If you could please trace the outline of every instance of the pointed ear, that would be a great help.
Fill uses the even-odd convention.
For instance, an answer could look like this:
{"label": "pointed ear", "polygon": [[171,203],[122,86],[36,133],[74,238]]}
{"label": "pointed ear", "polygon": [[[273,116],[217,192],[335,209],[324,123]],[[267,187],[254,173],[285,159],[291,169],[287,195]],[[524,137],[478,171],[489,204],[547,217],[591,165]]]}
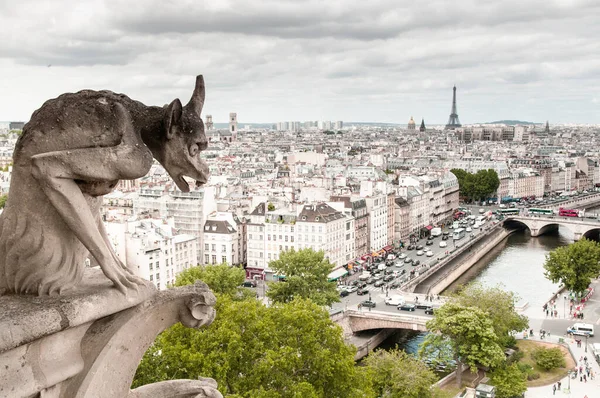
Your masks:
{"label": "pointed ear", "polygon": [[169,105],[166,112],[165,119],[165,123],[166,137],[168,140],[172,139],[175,133],[175,129],[180,126],[182,114],[182,105],[179,99],[174,99]]}

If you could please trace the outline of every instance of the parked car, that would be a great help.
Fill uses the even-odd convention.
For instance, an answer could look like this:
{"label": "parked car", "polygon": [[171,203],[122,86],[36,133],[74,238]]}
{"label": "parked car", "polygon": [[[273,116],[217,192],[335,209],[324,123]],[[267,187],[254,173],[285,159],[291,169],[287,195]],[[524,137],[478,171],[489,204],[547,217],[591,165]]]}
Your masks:
{"label": "parked car", "polygon": [[434,315],[434,311],[433,307],[429,307],[425,309],[425,314],[430,315]]}
{"label": "parked car", "polygon": [[429,257],[433,257],[434,255],[434,253],[430,250],[426,252],[426,256]]}
{"label": "parked car", "polygon": [[360,303],[362,307],[369,307],[374,308],[376,307],[376,303],[373,301],[367,300],[365,300]]}
{"label": "parked car", "polygon": [[439,247],[442,248],[447,247],[447,242],[445,241],[440,241],[439,243]]}
{"label": "parked car", "polygon": [[419,256],[420,256],[424,255],[424,251],[420,250],[418,251],[417,251],[416,255]]}
{"label": "parked car", "polygon": [[356,293],[358,294],[356,295],[364,295],[369,294],[369,290],[367,290],[367,289],[363,287],[363,288],[358,289]]}
{"label": "parked car", "polygon": [[405,311],[415,311],[415,305],[413,304],[408,303],[404,303],[404,304],[397,306],[398,310]]}
{"label": "parked car", "polygon": [[242,287],[256,288],[257,287],[257,283],[258,282],[249,280],[250,281],[245,281],[242,283]]}

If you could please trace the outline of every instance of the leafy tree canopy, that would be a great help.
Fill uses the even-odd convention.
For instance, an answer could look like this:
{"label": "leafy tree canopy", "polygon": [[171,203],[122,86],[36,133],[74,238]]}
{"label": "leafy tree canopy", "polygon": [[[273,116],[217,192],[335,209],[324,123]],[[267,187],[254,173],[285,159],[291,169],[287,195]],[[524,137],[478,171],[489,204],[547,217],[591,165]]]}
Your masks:
{"label": "leafy tree canopy", "polygon": [[480,170],[475,173],[470,173],[462,169],[451,169],[450,171],[456,176],[459,184],[460,194],[468,200],[480,200],[489,198],[491,195],[495,194],[500,184],[500,181],[495,170],[491,169],[485,170]]}
{"label": "leafy tree canopy", "polygon": [[520,397],[528,389],[526,384],[527,378],[526,373],[523,373],[519,368],[515,362],[514,364],[499,367],[492,372],[490,378],[491,379],[490,384],[496,386],[496,394],[497,398],[509,398]]}
{"label": "leafy tree canopy", "polygon": [[513,331],[520,331],[528,328],[528,318],[517,313],[515,309],[515,305],[517,298],[513,292],[506,291],[499,287],[486,287],[479,283],[470,283],[461,289],[454,297],[457,303],[463,306],[470,307],[476,307],[487,313],[492,323],[495,333],[503,346],[508,346],[513,340],[510,333]]}
{"label": "leafy tree canopy", "polygon": [[587,289],[592,279],[597,277],[600,273],[600,245],[596,242],[583,238],[575,243],[555,249],[546,255],[546,260],[544,266],[545,270],[545,276],[554,283],[562,282],[568,290],[580,293]]}
{"label": "leafy tree canopy", "polygon": [[277,275],[285,275],[285,281],[271,283],[267,292],[267,296],[274,302],[281,303],[286,303],[290,302],[295,298],[304,298],[309,299],[319,305],[324,305],[328,306],[335,302],[340,302],[339,295],[336,289],[336,284],[328,281],[328,274],[332,271],[333,266],[329,261],[325,259],[323,251],[316,252],[311,249],[304,249],[297,251],[293,250],[281,252],[279,259],[269,262],[269,268],[273,269]]}
{"label": "leafy tree canopy", "polygon": [[175,286],[182,286],[192,284],[197,280],[201,280],[207,284],[215,294],[220,295],[236,296],[242,291],[240,287],[245,279],[245,271],[240,268],[228,266],[226,263],[219,265],[210,265],[193,267],[183,271],[176,277]]}
{"label": "leafy tree canopy", "polygon": [[151,348],[145,355],[137,371],[134,386],[163,380],[183,378],[214,377],[219,384],[219,390],[227,397],[262,398],[339,397],[361,397],[367,380],[359,376],[359,372],[354,365],[355,349],[344,344],[341,328],[332,322],[327,311],[309,300],[297,299],[287,304],[278,304],[268,307],[253,299],[235,301],[225,295],[220,297],[217,306],[217,316],[213,324],[202,330],[189,329],[178,324],[161,334]]}
{"label": "leafy tree canopy", "polygon": [[7,199],[8,199],[8,195],[5,194],[0,196],[0,209],[3,209],[5,207]]}
{"label": "leafy tree canopy", "polygon": [[487,313],[476,307],[464,306],[451,300],[436,311],[436,317],[426,323],[427,328],[431,333],[426,338],[419,351],[421,358],[435,355],[449,346],[454,356],[458,369],[457,385],[460,386],[462,382],[462,364],[469,366],[472,371],[476,371],[478,364],[492,367],[500,365],[505,359],[503,347],[499,344],[491,319]]}
{"label": "leafy tree canopy", "polygon": [[366,370],[369,374],[368,380],[372,380],[372,387],[377,397],[398,398],[430,398],[434,397],[434,391],[431,387],[437,380],[437,376],[422,362],[400,350],[377,350],[366,358],[363,362],[366,366]]}
{"label": "leafy tree canopy", "polygon": [[275,206],[274,204],[269,202],[268,205],[268,211],[273,211],[275,210]]}

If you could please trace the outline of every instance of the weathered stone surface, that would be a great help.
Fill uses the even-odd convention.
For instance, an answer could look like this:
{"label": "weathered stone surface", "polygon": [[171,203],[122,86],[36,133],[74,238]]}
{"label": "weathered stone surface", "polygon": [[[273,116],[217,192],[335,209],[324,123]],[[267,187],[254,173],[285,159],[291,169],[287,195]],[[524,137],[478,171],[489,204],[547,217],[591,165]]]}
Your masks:
{"label": "weathered stone surface", "polygon": [[111,283],[105,278],[100,270],[87,268],[85,272],[85,277],[82,284],[69,291],[68,295],[52,297],[43,297],[15,295],[0,296],[0,353],[33,341],[45,336],[88,323],[139,304],[156,294],[156,288],[148,281],[138,287],[137,293],[133,292],[125,297],[116,290],[111,287]]}
{"label": "weathered stone surface", "polygon": [[143,386],[131,391],[129,398],[222,398],[222,394],[217,389],[217,383],[212,379],[203,378],[199,380],[176,380],[161,382]]}
{"label": "weathered stone surface", "polygon": [[111,92],[86,90],[62,95],[47,102],[32,115],[31,119],[25,126],[15,148],[9,198],[0,219],[0,292],[15,292],[20,294],[59,295],[79,284],[83,276],[85,258],[91,254],[100,266],[105,276],[123,293],[134,290],[144,282],[127,270],[112,249],[99,214],[102,196],[112,191],[120,179],[135,179],[143,176],[149,171],[154,157],[162,164],[181,190],[190,191],[184,175],[204,184],[208,177],[208,168],[198,154],[208,146],[200,113],[204,102],[205,90],[202,76],[197,76],[195,91],[185,108],[177,98],[165,107],[147,106],[124,95]]}
{"label": "weathered stone surface", "polygon": [[[36,396],[38,392],[42,398],[84,398],[127,397],[130,393],[130,386],[141,357],[160,332],[179,321],[189,327],[200,327],[211,323],[215,317],[214,305],[217,299],[203,282],[156,293],[149,286],[146,300],[139,299],[137,304],[126,303],[105,278],[92,289],[89,297],[82,293],[60,298],[41,298],[12,296],[2,297],[3,301],[13,298],[22,299],[29,311],[22,312],[26,322],[20,323],[17,318],[9,331],[15,332],[17,341],[23,341],[23,335],[36,338],[27,343],[16,344],[10,340],[10,332],[3,336],[5,347],[15,347],[0,353],[0,398]],[[148,391],[167,394],[171,391],[177,391],[179,395],[153,395],[160,396],[220,397],[213,379],[205,379],[193,382],[161,383],[136,392],[139,397],[149,396]],[[47,314],[47,319],[54,319],[53,327],[58,330],[47,329],[43,326],[34,327],[35,313]],[[84,279],[91,281],[101,279],[97,276]],[[22,328],[35,328],[26,334]],[[39,305],[32,304],[30,300],[40,300]],[[44,301],[53,301],[48,307]],[[132,308],[123,309],[126,304]]]}

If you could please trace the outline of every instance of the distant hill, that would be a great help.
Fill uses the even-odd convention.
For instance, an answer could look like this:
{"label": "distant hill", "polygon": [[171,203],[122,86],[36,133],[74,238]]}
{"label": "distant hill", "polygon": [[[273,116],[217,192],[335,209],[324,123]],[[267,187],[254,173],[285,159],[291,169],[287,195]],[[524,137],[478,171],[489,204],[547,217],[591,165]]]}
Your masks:
{"label": "distant hill", "polygon": [[539,123],[531,122],[527,121],[511,120],[499,120],[501,121],[488,122],[482,124],[503,124],[512,126],[517,125],[532,125],[541,124]]}

